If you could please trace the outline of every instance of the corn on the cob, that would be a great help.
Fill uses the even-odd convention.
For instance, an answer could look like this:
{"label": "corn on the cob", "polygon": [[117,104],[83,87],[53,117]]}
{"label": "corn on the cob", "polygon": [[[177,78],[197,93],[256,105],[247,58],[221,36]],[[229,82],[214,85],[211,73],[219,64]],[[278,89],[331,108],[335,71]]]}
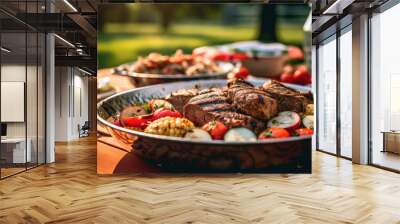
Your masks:
{"label": "corn on the cob", "polygon": [[306,106],[306,110],[305,114],[308,115],[313,115],[314,113],[314,104],[309,104]]}
{"label": "corn on the cob", "polygon": [[169,136],[182,137],[189,131],[194,128],[194,124],[189,120],[185,118],[165,117],[157,120],[148,125],[145,130],[146,133],[162,135]]}

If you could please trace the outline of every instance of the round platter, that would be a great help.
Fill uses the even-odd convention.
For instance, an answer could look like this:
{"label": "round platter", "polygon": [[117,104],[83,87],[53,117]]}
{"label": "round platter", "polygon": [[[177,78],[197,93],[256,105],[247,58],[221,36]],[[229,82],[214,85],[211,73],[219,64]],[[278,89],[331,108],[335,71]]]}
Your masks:
{"label": "round platter", "polygon": [[[224,172],[282,172],[299,173],[310,172],[311,166],[311,136],[292,137],[283,139],[278,139],[260,140],[253,142],[228,142],[215,140],[213,141],[198,141],[181,138],[156,135],[146,133],[121,127],[113,124],[113,117],[116,117],[122,109],[135,103],[143,103],[148,101],[152,98],[160,98],[164,97],[170,93],[181,89],[218,87],[226,85],[227,80],[198,80],[194,81],[169,83],[137,88],[114,95],[98,103],[98,119],[101,124],[104,125],[112,136],[125,143],[132,144],[133,152],[139,155],[150,162],[170,170],[174,170],[186,172],[207,172],[211,171]],[[310,92],[310,88],[301,86],[291,85],[286,85],[302,92]],[[250,81],[256,86],[260,86],[265,82],[260,80]]]}
{"label": "round platter", "polygon": [[211,74],[202,74],[190,76],[183,74],[170,75],[160,74],[153,74],[145,73],[129,72],[121,68],[125,66],[129,66],[129,64],[125,64],[113,69],[112,73],[116,75],[126,76],[130,78],[131,83],[138,87],[140,87],[164,83],[182,81],[198,80],[213,79],[222,79],[226,78],[227,74],[231,72],[235,67],[232,63],[224,62],[219,62],[217,63],[221,70],[220,72]]}

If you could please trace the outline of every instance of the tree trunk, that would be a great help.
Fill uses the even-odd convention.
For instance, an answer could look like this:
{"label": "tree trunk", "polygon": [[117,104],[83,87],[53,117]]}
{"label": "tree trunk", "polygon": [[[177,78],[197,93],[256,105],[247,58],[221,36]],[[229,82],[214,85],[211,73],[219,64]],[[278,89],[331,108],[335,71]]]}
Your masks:
{"label": "tree trunk", "polygon": [[258,37],[257,39],[264,42],[276,42],[277,40],[277,34],[276,27],[277,23],[276,12],[276,5],[270,4],[264,4],[261,8],[261,13],[260,20],[261,18],[259,30]]}

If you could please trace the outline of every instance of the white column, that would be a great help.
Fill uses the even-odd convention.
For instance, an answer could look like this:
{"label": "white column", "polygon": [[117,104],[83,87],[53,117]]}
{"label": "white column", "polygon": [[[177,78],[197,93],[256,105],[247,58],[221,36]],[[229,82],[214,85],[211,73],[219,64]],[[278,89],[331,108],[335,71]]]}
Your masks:
{"label": "white column", "polygon": [[353,53],[352,60],[353,64],[352,71],[353,69],[352,90],[353,97],[352,106],[352,145],[353,149],[352,154],[352,159],[354,163],[363,164],[368,164],[368,37],[368,15],[362,15],[353,20],[352,28],[353,32],[352,37],[352,47]]}
{"label": "white column", "polygon": [[[54,34],[50,33],[46,35],[46,95],[46,163],[50,163],[55,162],[55,146],[54,142],[55,124],[55,43]],[[46,12],[54,12],[54,7],[51,1],[46,1]]]}
{"label": "white column", "polygon": [[[317,98],[317,87],[316,89],[317,84],[317,80],[316,76],[317,72],[316,62],[317,58],[317,50],[315,45],[312,45],[311,52],[311,65],[312,83],[312,88],[314,104],[314,127],[316,127],[317,108],[316,106]],[[316,150],[316,145],[317,138],[316,140],[316,135],[313,135],[312,140],[312,150]],[[314,129],[315,132],[318,130]]]}
{"label": "white column", "polygon": [[47,34],[46,39],[46,47],[47,51],[46,54],[46,61],[47,65],[46,70],[46,114],[46,146],[47,144],[46,151],[46,163],[51,163],[55,161],[55,147],[54,143],[55,123],[55,55],[54,51],[55,46],[54,39],[54,34]]}

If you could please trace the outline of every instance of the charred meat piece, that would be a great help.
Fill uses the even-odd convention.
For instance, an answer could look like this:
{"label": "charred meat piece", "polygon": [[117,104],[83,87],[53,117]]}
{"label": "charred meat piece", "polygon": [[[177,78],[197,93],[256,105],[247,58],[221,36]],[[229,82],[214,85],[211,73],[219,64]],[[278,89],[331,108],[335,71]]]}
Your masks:
{"label": "charred meat piece", "polygon": [[207,92],[203,94],[200,94],[190,99],[188,103],[184,106],[183,111],[184,116],[195,123],[196,125],[201,126],[208,122],[216,119],[216,115],[211,112],[231,111],[233,110],[232,106],[227,102],[227,98],[224,95],[222,91],[210,91],[212,92]]}
{"label": "charred meat piece", "polygon": [[199,90],[195,88],[193,89],[185,89],[179,90],[176,92],[169,94],[165,99],[173,105],[176,110],[182,113],[183,111],[183,107],[192,97],[196,96],[199,92]]}
{"label": "charred meat piece", "polygon": [[228,127],[230,128],[239,127],[244,127],[254,131],[256,133],[258,133],[265,129],[266,127],[265,123],[250,116],[243,114],[235,112],[229,111],[223,111],[225,112],[220,112],[218,113],[214,112],[212,113],[216,115],[217,120],[223,123]]}
{"label": "charred meat piece", "polygon": [[184,105],[188,103],[190,99],[198,95],[200,95],[216,91],[218,91],[222,93],[222,90],[213,88],[214,89],[207,89],[199,90],[198,88],[195,88],[191,89],[182,89],[172,93],[168,95],[165,99],[173,105],[176,110],[182,113],[183,113],[183,109]]}
{"label": "charred meat piece", "polygon": [[185,117],[192,121],[198,126],[202,126],[207,123],[211,121],[216,120],[220,121],[229,127],[245,127],[255,131],[256,132],[262,131],[265,127],[264,123],[250,116],[236,112],[236,108],[228,102],[226,97],[224,91],[218,90],[213,90],[215,91],[202,94],[198,95],[189,100],[189,101],[184,107],[184,111],[183,113]]}
{"label": "charred meat piece", "polygon": [[258,119],[263,120],[268,120],[273,117],[278,113],[278,102],[268,94],[261,90],[256,88],[250,84],[244,81],[240,80],[235,80],[235,81],[228,83],[228,96],[229,100],[237,110],[243,113],[251,116]]}
{"label": "charred meat piece", "polygon": [[286,111],[292,111],[300,113],[305,111],[308,101],[306,97],[301,93],[295,90],[285,86],[278,82],[273,80],[267,82],[263,85],[262,89],[278,101],[278,108],[279,112]]}

